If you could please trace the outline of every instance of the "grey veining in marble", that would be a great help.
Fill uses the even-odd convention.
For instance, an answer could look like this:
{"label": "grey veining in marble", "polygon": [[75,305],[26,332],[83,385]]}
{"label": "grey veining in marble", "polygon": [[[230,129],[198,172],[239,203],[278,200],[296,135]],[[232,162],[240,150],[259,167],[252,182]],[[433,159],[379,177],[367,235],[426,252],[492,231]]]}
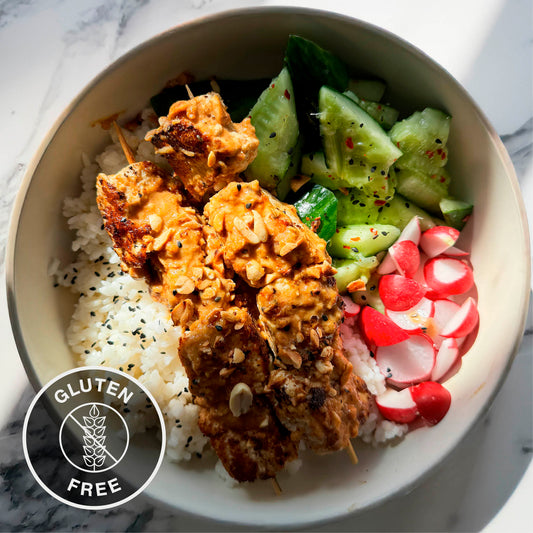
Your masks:
{"label": "grey veining in marble", "polygon": [[[2,63],[18,80],[17,84],[2,82],[0,92],[4,100],[3,117],[10,135],[9,150],[0,155],[0,271],[3,267],[9,214],[24,173],[42,138],[65,106],[103,67],[143,40],[178,23],[218,10],[268,2],[236,0],[42,0],[0,0],[0,50],[4,56]],[[519,351],[508,376],[491,410],[437,471],[409,494],[398,497],[353,519],[319,526],[316,531],[481,531],[505,504],[530,464],[533,451],[532,377],[533,373],[533,313],[530,305],[525,334]],[[67,507],[46,494],[33,478],[24,460],[21,444],[23,418],[34,394],[28,386],[22,396],[12,403],[17,406],[0,432],[0,531],[234,531],[239,529],[189,517],[159,506],[142,495],[122,507],[104,511],[86,511]],[[523,191],[533,202],[533,118],[521,117],[515,132],[501,136],[513,162]],[[525,12],[525,1],[501,0],[502,9],[518,6]],[[454,2],[458,17],[464,12],[459,2]],[[10,46],[18,50],[13,56],[17,61],[10,62]],[[357,15],[352,2],[348,2],[351,15]],[[339,1],[319,7],[330,8],[340,5]],[[24,98],[16,98],[19,85]],[[530,35],[526,50],[532,52]],[[480,68],[489,61],[485,55]],[[391,6],[382,5],[384,14]],[[26,58],[29,69],[20,61]]]}

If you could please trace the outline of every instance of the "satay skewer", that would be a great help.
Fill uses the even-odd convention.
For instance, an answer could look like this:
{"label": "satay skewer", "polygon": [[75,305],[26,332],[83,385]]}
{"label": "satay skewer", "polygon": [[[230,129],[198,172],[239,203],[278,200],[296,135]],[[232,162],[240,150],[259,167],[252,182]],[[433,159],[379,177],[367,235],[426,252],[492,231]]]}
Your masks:
{"label": "satay skewer", "polygon": [[[117,134],[119,141],[127,160],[130,165],[136,162],[135,157],[124,136],[122,130],[116,121],[112,121]],[[277,496],[281,496],[282,490],[275,476],[271,480],[274,491]],[[190,98],[194,97],[188,86],[186,85],[187,90]]]}

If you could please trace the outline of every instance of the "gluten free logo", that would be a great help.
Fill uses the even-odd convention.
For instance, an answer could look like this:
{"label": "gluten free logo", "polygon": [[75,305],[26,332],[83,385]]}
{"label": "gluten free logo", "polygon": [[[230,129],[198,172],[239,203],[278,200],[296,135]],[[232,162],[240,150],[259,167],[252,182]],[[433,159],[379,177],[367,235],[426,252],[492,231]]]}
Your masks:
{"label": "gluten free logo", "polygon": [[130,500],[142,491],[154,477],[162,461],[165,445],[165,427],[161,412],[151,394],[139,382],[123,372],[101,367],[82,367],[60,375],[39,391],[28,411],[23,428],[23,448],[29,468],[40,485],[51,495],[66,504],[85,509],[103,509],[113,507]]}

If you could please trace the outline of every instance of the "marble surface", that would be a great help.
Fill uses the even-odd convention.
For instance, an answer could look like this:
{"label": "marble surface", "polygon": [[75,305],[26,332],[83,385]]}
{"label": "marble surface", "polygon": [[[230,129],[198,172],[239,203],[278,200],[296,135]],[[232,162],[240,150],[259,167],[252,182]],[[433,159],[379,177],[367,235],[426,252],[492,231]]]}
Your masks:
{"label": "marble surface", "polygon": [[[70,100],[104,67],[137,44],[171,26],[205,14],[242,6],[261,5],[294,5],[324,8],[324,1],[161,0],[0,0],[0,103],[3,121],[0,127],[3,149],[0,153],[0,252],[2,272],[11,206],[28,163],[45,134]],[[533,493],[532,438],[533,319],[530,307],[525,336],[508,377],[489,412],[438,470],[411,492],[355,517],[317,527],[315,531],[533,531],[530,507]],[[369,2],[329,0],[326,7],[385,27],[424,50],[455,76],[469,91],[501,135],[515,165],[530,219],[533,220],[533,168],[532,145],[533,117],[533,29],[531,0],[453,0],[437,4],[423,0],[376,0]],[[106,511],[91,512],[70,508],[49,497],[34,481],[24,461],[21,446],[22,420],[33,396],[11,335],[5,295],[4,283],[0,290],[0,330],[2,334],[2,371],[0,375],[0,469],[2,484],[0,495],[0,531],[235,531],[232,527],[185,516],[161,507],[142,496],[122,507]]]}

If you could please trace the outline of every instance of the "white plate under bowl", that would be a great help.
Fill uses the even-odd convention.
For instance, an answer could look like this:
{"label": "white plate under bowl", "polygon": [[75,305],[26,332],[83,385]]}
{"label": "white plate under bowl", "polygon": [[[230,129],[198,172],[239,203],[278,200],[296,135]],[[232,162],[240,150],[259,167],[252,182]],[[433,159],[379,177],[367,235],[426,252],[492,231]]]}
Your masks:
{"label": "white plate under bowl", "polygon": [[308,37],[337,54],[357,73],[370,73],[387,81],[390,102],[406,111],[435,105],[453,115],[450,139],[450,168],[457,195],[475,203],[475,213],[464,232],[463,245],[470,247],[479,297],[480,324],[478,338],[464,359],[461,371],[446,384],[454,397],[450,412],[438,426],[413,431],[397,446],[374,449],[355,444],[361,463],[353,467],[345,453],[310,458],[295,476],[279,475],[284,495],[276,497],[267,481],[227,488],[211,469],[166,462],[147,491],[151,497],[174,508],[213,519],[263,527],[295,527],[339,517],[374,506],[391,496],[410,489],[441,462],[468,432],[490,404],[507,373],[523,332],[529,294],[530,259],[527,221],[515,174],[505,149],[490,124],[461,86],[431,59],[401,39],[375,26],[336,14],[305,9],[276,7],[230,11],[178,26],[142,44],[111,65],[80,94],[57,121],[27,171],[15,205],[10,234],[7,262],[8,301],[17,345],[31,381],[36,388],[75,364],[64,335],[74,302],[68,293],[54,288],[46,270],[52,257],[68,259],[71,237],[61,213],[63,198],[78,191],[82,152],[95,156],[109,141],[108,134],[91,123],[121,110],[123,117],[136,114],[167,81],[186,69],[200,78],[210,76],[248,78],[275,75],[281,68],[287,36],[292,33]]}

